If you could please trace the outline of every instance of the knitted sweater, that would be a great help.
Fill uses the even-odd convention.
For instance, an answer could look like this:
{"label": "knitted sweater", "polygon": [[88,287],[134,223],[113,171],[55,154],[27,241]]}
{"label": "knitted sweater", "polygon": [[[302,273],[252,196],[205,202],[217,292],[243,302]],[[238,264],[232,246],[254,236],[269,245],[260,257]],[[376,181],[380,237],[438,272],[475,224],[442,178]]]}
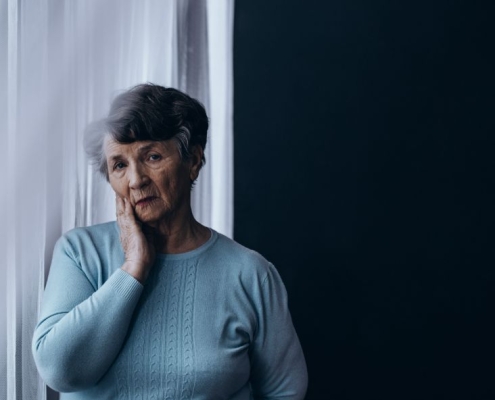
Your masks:
{"label": "knitted sweater", "polygon": [[84,228],[76,228],[63,235],[57,242],[43,300],[40,318],[33,337],[32,350],[40,374],[49,386],[63,393],[60,400],[147,399],[303,399],[307,384],[306,364],[287,306],[287,296],[283,283],[275,268],[259,254],[212,230],[211,238],[197,249],[181,254],[157,254],[155,263],[144,286],[120,268],[124,261],[117,223],[112,222]]}

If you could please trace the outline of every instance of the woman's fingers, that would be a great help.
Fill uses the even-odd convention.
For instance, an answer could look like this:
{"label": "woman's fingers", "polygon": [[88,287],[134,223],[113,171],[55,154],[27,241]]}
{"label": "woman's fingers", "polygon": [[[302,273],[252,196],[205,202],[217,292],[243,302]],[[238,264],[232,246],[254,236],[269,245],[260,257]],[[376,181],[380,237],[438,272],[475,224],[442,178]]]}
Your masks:
{"label": "woman's fingers", "polygon": [[123,200],[120,196],[116,195],[116,213],[117,217],[118,217],[123,214],[124,210],[124,205]]}
{"label": "woman's fingers", "polygon": [[123,199],[124,205],[124,210],[125,214],[129,217],[134,216],[132,210],[132,208],[129,202],[126,198]]}
{"label": "woman's fingers", "polygon": [[116,216],[117,222],[121,230],[121,234],[123,233],[122,232],[125,228],[125,221],[124,223],[125,216],[124,218],[125,212],[125,208],[124,201],[121,197],[117,195],[116,198]]}
{"label": "woman's fingers", "polygon": [[124,215],[131,220],[131,221],[135,219],[134,216],[134,214],[131,206],[129,202],[126,198],[123,199],[124,211]]}
{"label": "woman's fingers", "polygon": [[122,227],[124,225],[130,227],[134,227],[138,228],[141,224],[139,222],[136,218],[132,206],[128,200],[119,196],[116,196],[116,208],[117,220]]}
{"label": "woman's fingers", "polygon": [[149,228],[137,219],[133,208],[129,200],[116,195],[116,208],[117,220],[120,230],[120,240],[125,256],[126,262],[122,268],[143,283],[146,279],[155,257],[154,236]]}
{"label": "woman's fingers", "polygon": [[128,199],[121,197],[117,197],[117,222],[120,228],[121,234],[121,241],[124,247],[125,252],[131,251],[136,247],[140,247],[139,242],[142,240],[146,240],[142,230],[143,226],[140,221],[136,217],[133,208]]}

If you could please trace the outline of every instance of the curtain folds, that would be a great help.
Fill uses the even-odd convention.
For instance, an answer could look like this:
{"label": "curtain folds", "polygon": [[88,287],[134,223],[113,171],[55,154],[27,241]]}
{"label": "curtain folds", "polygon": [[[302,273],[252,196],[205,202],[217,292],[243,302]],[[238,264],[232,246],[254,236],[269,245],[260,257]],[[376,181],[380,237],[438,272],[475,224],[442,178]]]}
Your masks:
{"label": "curtain folds", "polygon": [[0,399],[46,399],[46,389],[37,374],[31,354],[30,344],[54,243],[62,233],[74,227],[114,220],[114,196],[109,185],[88,166],[82,147],[83,131],[89,122],[105,115],[115,94],[138,83],[149,82],[178,88],[199,99],[206,107],[210,120],[209,139],[205,154],[207,162],[193,191],[193,211],[199,221],[232,238],[233,232],[232,133],[232,66],[233,0],[96,0],[74,1],[30,0],[0,0],[0,170],[7,173],[0,195],[0,261],[2,277],[0,281]]}

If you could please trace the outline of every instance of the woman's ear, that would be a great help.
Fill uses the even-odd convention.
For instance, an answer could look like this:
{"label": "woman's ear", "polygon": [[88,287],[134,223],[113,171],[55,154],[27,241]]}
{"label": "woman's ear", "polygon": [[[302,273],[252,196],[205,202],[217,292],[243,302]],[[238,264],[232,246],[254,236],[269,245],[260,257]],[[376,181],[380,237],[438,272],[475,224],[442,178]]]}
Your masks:
{"label": "woman's ear", "polygon": [[199,172],[202,166],[203,153],[203,149],[200,145],[196,145],[192,147],[190,154],[191,154],[190,159],[190,178],[191,182],[194,182],[197,178],[199,174]]}

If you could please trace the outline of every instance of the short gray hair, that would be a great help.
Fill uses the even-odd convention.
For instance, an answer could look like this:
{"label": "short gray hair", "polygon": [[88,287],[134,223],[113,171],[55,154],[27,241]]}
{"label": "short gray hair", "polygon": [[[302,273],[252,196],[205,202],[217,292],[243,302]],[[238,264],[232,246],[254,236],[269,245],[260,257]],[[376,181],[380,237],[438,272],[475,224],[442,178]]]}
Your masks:
{"label": "short gray hair", "polygon": [[[91,162],[100,173],[108,180],[108,171],[103,146],[106,135],[110,135],[114,140],[120,143],[132,143],[136,141],[146,140],[163,141],[171,139],[175,140],[182,160],[190,159],[192,147],[199,145],[204,150],[206,145],[209,122],[204,106],[197,100],[176,89],[164,87],[149,83],[138,85],[120,94],[113,100],[108,117],[89,124],[85,131],[84,144],[86,152]],[[201,166],[206,162],[203,154]]]}

